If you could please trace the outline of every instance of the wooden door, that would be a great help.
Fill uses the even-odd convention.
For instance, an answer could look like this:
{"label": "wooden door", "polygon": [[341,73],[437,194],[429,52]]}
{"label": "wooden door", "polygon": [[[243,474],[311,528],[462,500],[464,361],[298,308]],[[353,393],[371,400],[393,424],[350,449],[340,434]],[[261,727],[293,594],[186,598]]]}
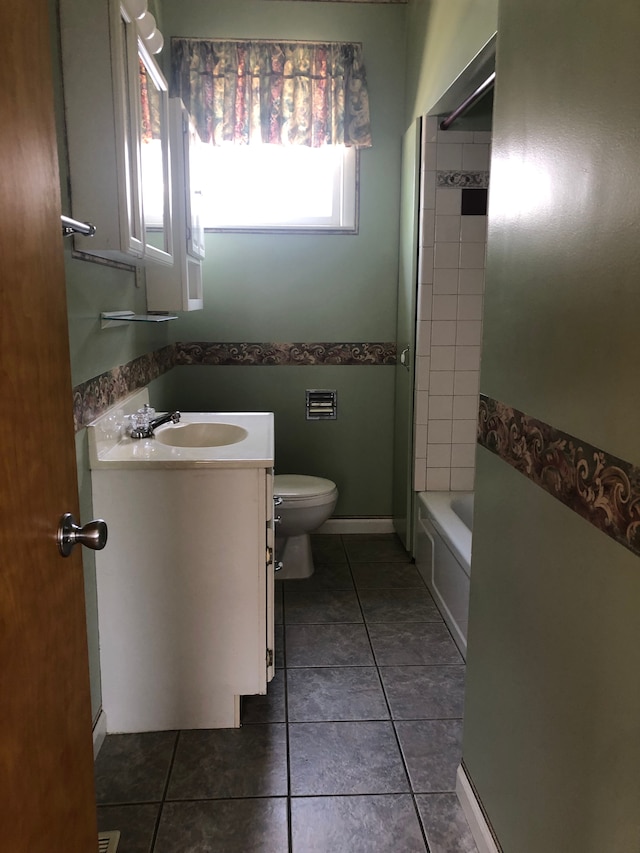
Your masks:
{"label": "wooden door", "polygon": [[417,285],[419,169],[421,122],[419,118],[404,135],[402,149],[400,236],[397,324],[397,336],[398,360],[396,368],[393,486],[393,517],[395,529],[407,550],[412,551],[413,473],[413,428]]}
{"label": "wooden door", "polygon": [[97,850],[87,649],[81,556],[78,550],[67,560],[58,555],[56,539],[57,524],[62,513],[78,511],[57,155],[54,121],[48,4],[43,0],[30,3],[0,3],[0,282],[0,637],[0,849],[11,853],[84,852]]}

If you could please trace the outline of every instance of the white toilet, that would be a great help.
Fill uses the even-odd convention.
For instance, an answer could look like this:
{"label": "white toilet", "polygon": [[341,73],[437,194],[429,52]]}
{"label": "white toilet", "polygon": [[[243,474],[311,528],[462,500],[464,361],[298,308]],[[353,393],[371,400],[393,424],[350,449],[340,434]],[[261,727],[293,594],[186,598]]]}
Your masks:
{"label": "white toilet", "polygon": [[292,474],[281,474],[274,477],[275,516],[281,519],[276,525],[276,562],[281,562],[283,567],[276,572],[276,579],[289,579],[306,578],[312,575],[314,570],[309,533],[321,526],[332,514],[338,498],[338,491],[334,482],[321,477]]}

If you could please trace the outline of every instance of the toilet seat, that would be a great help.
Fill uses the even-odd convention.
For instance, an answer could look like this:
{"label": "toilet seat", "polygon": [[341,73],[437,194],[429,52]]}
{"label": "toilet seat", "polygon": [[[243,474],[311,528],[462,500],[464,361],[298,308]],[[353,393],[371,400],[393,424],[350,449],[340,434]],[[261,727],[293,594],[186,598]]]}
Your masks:
{"label": "toilet seat", "polygon": [[298,506],[306,504],[321,505],[328,503],[335,499],[337,488],[334,482],[327,479],[313,476],[290,474],[283,474],[274,476],[274,495],[280,497],[289,504]]}
{"label": "toilet seat", "polygon": [[294,474],[274,475],[273,490],[276,503],[274,514],[278,523],[275,529],[275,540],[276,560],[282,564],[278,569],[278,578],[283,579],[301,579],[310,577],[314,571],[310,534],[321,527],[330,517],[338,501],[338,490],[334,482],[325,478]]}

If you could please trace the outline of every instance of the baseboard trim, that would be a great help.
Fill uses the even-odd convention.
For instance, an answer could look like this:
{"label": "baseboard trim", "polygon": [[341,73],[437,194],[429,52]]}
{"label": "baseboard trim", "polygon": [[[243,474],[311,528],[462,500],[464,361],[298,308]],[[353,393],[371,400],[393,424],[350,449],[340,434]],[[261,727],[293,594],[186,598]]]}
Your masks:
{"label": "baseboard trim", "polygon": [[496,842],[475,792],[462,764],[458,766],[456,781],[456,792],[477,847],[479,853],[502,853]]}
{"label": "baseboard trim", "polygon": [[331,518],[317,530],[313,533],[324,534],[363,534],[394,533],[393,521],[391,517],[344,517],[342,518]]}
{"label": "baseboard trim", "polygon": [[93,748],[94,760],[96,759],[107,734],[107,726],[106,715],[103,710],[101,710],[93,727]]}

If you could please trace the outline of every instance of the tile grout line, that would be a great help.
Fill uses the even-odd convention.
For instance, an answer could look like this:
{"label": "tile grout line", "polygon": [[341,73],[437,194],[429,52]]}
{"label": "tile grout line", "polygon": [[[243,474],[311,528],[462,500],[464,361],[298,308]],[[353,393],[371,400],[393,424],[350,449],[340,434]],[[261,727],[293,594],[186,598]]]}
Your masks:
{"label": "tile grout line", "polygon": [[426,853],[431,853],[426,834],[426,830],[419,812],[408,766],[400,742],[387,692],[380,672],[380,668],[369,630],[369,624],[362,606],[359,589],[353,574],[351,560],[345,545],[349,567],[352,578],[366,633],[373,657],[379,682],[389,715],[389,719],[407,782],[412,804],[425,847]]}
{"label": "tile grout line", "polygon": [[178,729],[176,736],[168,769],[157,817],[155,823],[150,849],[150,853],[154,853],[160,825],[163,814],[167,794],[174,765],[181,733]]}
{"label": "tile grout line", "polygon": [[284,585],[281,591],[282,599],[282,647],[283,667],[284,689],[284,717],[286,737],[285,739],[286,745],[287,787],[286,803],[287,821],[287,848],[289,853],[293,853],[292,799],[291,776],[291,761],[290,736],[288,682],[287,662],[286,615],[285,590]]}
{"label": "tile grout line", "polygon": [[[417,802],[417,796],[427,796],[435,794],[449,794],[451,791],[439,791],[419,792],[415,791],[400,742],[396,722],[421,722],[423,718],[396,720],[392,712],[380,670],[384,665],[379,664],[369,633],[369,624],[361,604],[359,588],[354,577],[354,585],[361,608],[364,622],[382,687],[389,710],[393,731],[409,784],[413,807],[416,815],[427,853],[431,851],[426,832],[426,825],[423,820]],[[434,664],[428,664],[427,666],[441,667],[462,666],[466,674],[466,663],[460,654],[460,663]],[[462,717],[442,717],[433,718],[429,717],[429,721],[440,721],[447,722],[451,720],[462,720]],[[414,589],[425,589],[430,599],[433,600],[430,591],[422,578],[422,587],[410,587]],[[451,639],[455,643],[446,623],[441,614],[436,624],[444,624]],[[379,624],[395,624],[390,620],[380,620]],[[348,556],[350,568],[352,568],[352,561]],[[419,664],[409,665],[406,666],[426,666]],[[415,566],[415,561],[411,562]]]}

